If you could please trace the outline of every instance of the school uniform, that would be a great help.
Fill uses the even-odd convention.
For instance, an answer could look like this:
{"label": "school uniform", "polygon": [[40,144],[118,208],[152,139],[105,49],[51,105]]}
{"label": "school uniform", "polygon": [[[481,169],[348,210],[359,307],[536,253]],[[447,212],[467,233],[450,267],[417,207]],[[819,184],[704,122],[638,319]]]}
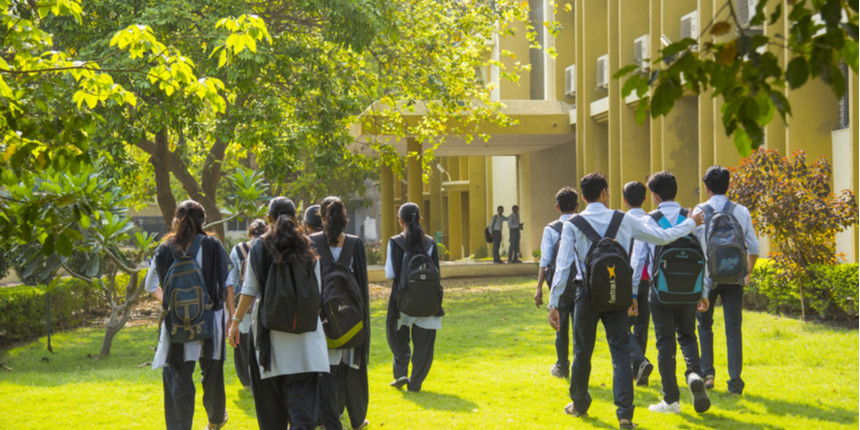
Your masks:
{"label": "school uniform", "polygon": [[[435,345],[436,331],[442,328],[442,318],[444,311],[440,309],[438,315],[425,317],[413,317],[400,312],[397,306],[397,289],[403,260],[405,256],[405,251],[395,243],[396,235],[389,239],[386,256],[385,273],[387,279],[393,279],[386,321],[388,343],[393,355],[393,375],[395,379],[408,376],[408,368],[411,357],[412,367],[412,372],[407,386],[410,391],[420,391],[423,383],[428,374],[432,364]],[[424,237],[424,246],[425,252],[433,261],[437,268],[439,268],[438,252],[435,242],[428,236]],[[414,351],[410,351],[410,338],[414,347]]]}
{"label": "school uniform", "polygon": [[[576,290],[576,303],[574,313],[574,357],[569,393],[576,411],[586,412],[592,403],[588,388],[591,369],[591,358],[595,343],[598,320],[603,322],[612,359],[613,371],[613,394],[618,419],[632,419],[634,410],[632,378],[629,354],[629,323],[626,310],[611,311],[597,313],[592,310],[588,287],[584,285]],[[570,221],[564,223],[549,306],[557,308],[573,263],[579,280],[585,270],[585,260],[592,243],[585,234]],[[633,215],[625,214],[620,223],[615,239],[626,251],[632,238],[659,244],[665,244],[694,231],[695,224],[691,219],[678,226],[668,230],[656,229],[645,224]],[[602,236],[607,230],[615,212],[605,207],[602,203],[595,202],[589,204],[580,215]]]}
{"label": "school uniform", "polygon": [[521,225],[519,215],[518,213],[513,213],[508,217],[509,235],[509,241],[508,258],[509,264],[520,260],[520,241]]}
{"label": "school uniform", "polygon": [[[370,336],[370,320],[369,297],[366,256],[363,242],[359,237],[347,234],[344,244],[350,240],[352,252],[348,262],[360,290],[365,307],[364,312],[366,316],[364,328],[367,341],[361,347],[345,349],[328,349],[330,373],[321,375],[320,389],[321,397],[321,421],[329,429],[338,428],[343,410],[347,410],[352,428],[358,428],[366,418],[369,400],[369,390],[367,368],[369,356]],[[327,247],[334,262],[339,261],[344,247],[330,246],[323,232],[309,236],[321,257],[325,251],[322,247]],[[329,261],[325,258],[320,258],[321,271],[324,275],[329,269]]]}
{"label": "school uniform", "polygon": [[502,215],[496,214],[491,218],[490,229],[492,234],[493,244],[493,259],[494,263],[501,263],[500,249],[502,237],[502,233],[504,222],[508,221],[508,218]]}
{"label": "school uniform", "polygon": [[[195,392],[193,374],[196,362],[200,364],[203,392],[203,402],[210,423],[221,423],[225,417],[226,400],[224,388],[223,366],[225,357],[224,348],[224,318],[223,301],[226,295],[227,255],[219,240],[211,236],[199,235],[194,239],[200,241],[199,248],[194,257],[201,269],[213,307],[214,320],[212,324],[213,336],[207,340],[184,343],[171,343],[165,323],[160,324],[158,345],[152,363],[152,369],[162,369],[166,428],[170,430],[190,430],[193,422]],[[174,260],[171,241],[157,247],[145,280],[145,290],[151,293],[155,292],[159,285],[163,285],[167,272]]]}
{"label": "school uniform", "polygon": [[[741,378],[742,364],[742,312],[744,279],[739,279],[735,284],[712,284],[706,275],[705,282],[705,289],[711,305],[708,310],[697,315],[698,327],[701,349],[701,372],[702,377],[715,375],[712,326],[713,322],[714,303],[719,296],[722,302],[725,322],[729,379],[728,384],[729,391],[740,394],[743,390],[745,384]],[[746,248],[748,255],[759,255],[759,242],[754,230],[748,208],[736,203],[732,214],[738,222],[743,230]],[[714,195],[707,202],[700,204],[709,206],[716,212],[720,212],[730,200],[724,195]],[[706,223],[697,228],[696,233],[705,253],[707,254],[705,239]]]}
{"label": "school uniform", "polygon": [[[318,320],[315,331],[297,334],[265,329],[260,323],[259,306],[254,306],[251,329],[255,352],[250,355],[250,371],[258,425],[261,430],[289,428],[295,430],[314,429],[318,421],[320,373],[329,373],[328,353],[322,322]],[[257,240],[251,251],[242,288],[242,295],[250,296],[259,301],[264,289],[268,270],[263,256],[265,245],[262,240]],[[321,287],[319,262],[313,263],[317,289]]]}
{"label": "school uniform", "polygon": [[[650,287],[650,309],[653,320],[658,354],[658,367],[662,382],[663,400],[668,404],[679,402],[680,394],[676,376],[676,337],[686,364],[685,378],[694,373],[699,375],[700,367],[699,345],[696,337],[695,326],[697,307],[697,303],[687,304],[664,304],[659,301],[656,288]],[[677,225],[680,217],[681,205],[674,201],[663,201],[657,208],[671,225]],[[653,227],[660,227],[654,219],[649,216],[642,219]],[[651,264],[645,267],[649,277],[653,276],[655,267]],[[646,244],[649,255],[655,256],[655,245]]]}
{"label": "school uniform", "polygon": [[[251,352],[250,328],[251,324],[251,312],[247,312],[239,324],[240,339],[239,344],[234,349],[234,364],[236,372],[241,384],[245,387],[249,387],[251,383],[250,376],[249,355]],[[237,302],[241,293],[242,282],[241,275],[242,260],[248,256],[242,254],[242,243],[233,246],[229,256],[231,263],[231,268],[229,272],[226,284],[233,287],[235,297]],[[249,250],[250,240],[247,248]]]}
{"label": "school uniform", "polygon": [[[630,337],[630,356],[632,369],[634,376],[641,366],[648,361],[645,355],[647,348],[648,330],[650,317],[649,300],[649,294],[651,282],[649,266],[653,258],[653,246],[643,241],[634,240],[631,256],[631,265],[633,269],[633,286],[637,299],[639,315],[630,317],[631,332]],[[640,208],[632,208],[627,213],[637,218],[647,217],[646,212]]]}
{"label": "school uniform", "polygon": [[[566,368],[571,365],[568,357],[569,345],[569,339],[570,321],[572,320],[574,308],[574,303],[570,303],[569,305],[559,309],[560,318],[559,323],[559,328],[556,332],[555,345],[557,356],[556,366],[560,368]],[[551,226],[547,224],[544,228],[541,244],[541,253],[540,268],[543,270],[554,265],[556,258],[557,251],[556,247],[559,243],[562,235]],[[573,215],[571,214],[563,214],[557,219],[563,224]],[[552,285],[552,279],[547,279],[548,284]]]}

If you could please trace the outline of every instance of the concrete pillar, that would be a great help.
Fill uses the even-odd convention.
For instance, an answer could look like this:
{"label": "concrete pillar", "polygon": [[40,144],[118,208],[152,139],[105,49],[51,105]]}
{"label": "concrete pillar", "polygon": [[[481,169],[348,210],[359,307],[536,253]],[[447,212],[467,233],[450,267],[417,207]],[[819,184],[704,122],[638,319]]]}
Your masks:
{"label": "concrete pillar", "polygon": [[483,231],[486,226],[488,221],[486,197],[486,161],[485,157],[479,156],[468,157],[469,173],[469,205],[468,209],[469,217],[468,229],[469,245],[469,251],[472,255],[482,246],[486,245]]}
{"label": "concrete pillar", "polygon": [[442,207],[441,173],[436,165],[439,160],[437,159],[431,167],[430,180],[429,184],[430,200],[429,208],[425,209],[428,219],[429,229],[428,234],[435,238],[436,232],[442,230],[442,220],[443,216]]}
{"label": "concrete pillar", "polygon": [[383,164],[381,168],[380,177],[381,209],[381,215],[380,219],[381,229],[381,239],[384,244],[387,239],[395,234],[394,226],[395,222],[394,191],[394,177],[391,168],[387,165]]}
{"label": "concrete pillar", "polygon": [[448,225],[449,255],[452,260],[457,260],[463,258],[462,241],[462,228],[461,219],[463,210],[461,202],[461,192],[448,191]]}
{"label": "concrete pillar", "polygon": [[408,201],[418,204],[419,206],[423,206],[423,201],[422,164],[421,160],[422,146],[420,142],[413,138],[408,138],[407,143],[407,167],[406,171],[407,179],[407,197]]}

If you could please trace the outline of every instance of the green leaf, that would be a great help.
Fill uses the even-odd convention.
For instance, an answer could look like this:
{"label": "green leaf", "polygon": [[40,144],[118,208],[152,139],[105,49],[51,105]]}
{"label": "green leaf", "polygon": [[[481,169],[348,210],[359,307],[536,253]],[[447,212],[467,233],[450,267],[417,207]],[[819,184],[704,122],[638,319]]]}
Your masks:
{"label": "green leaf", "polygon": [[632,72],[638,70],[639,66],[635,64],[631,64],[621,68],[617,72],[613,74],[612,78],[615,79],[619,79]]}
{"label": "green leaf", "polygon": [[788,64],[786,71],[786,80],[788,83],[790,88],[795,89],[803,85],[807,80],[809,76],[809,68],[805,58],[800,56],[792,59]]}
{"label": "green leaf", "polygon": [[733,134],[733,141],[736,148],[739,154],[745,157],[750,155],[752,151],[752,142],[747,134],[743,128],[737,128]]}

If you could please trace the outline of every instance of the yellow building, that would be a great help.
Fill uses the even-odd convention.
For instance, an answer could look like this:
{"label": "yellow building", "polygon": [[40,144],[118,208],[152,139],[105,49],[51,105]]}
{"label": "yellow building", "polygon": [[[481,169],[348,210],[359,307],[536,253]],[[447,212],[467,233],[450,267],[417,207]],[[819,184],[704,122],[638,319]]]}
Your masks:
{"label": "yellow building", "polygon": [[[486,130],[492,140],[468,144],[453,137],[439,148],[440,164],[433,169],[429,183],[422,184],[418,160],[407,160],[407,179],[401,182],[387,169],[381,172],[382,238],[397,232],[395,210],[402,201],[421,202],[429,232],[442,232],[442,239],[454,259],[474,254],[484,244],[483,233],[501,192],[514,193],[525,225],[520,246],[526,259],[539,247],[543,226],[557,216],[554,207],[554,192],[564,185],[577,186],[580,175],[599,170],[609,177],[611,207],[621,208],[621,185],[630,180],[644,181],[650,172],[671,170],[679,180],[678,202],[687,207],[706,199],[700,177],[709,165],[736,166],[740,158],[721,123],[720,101],[707,95],[683,97],[668,116],[640,123],[635,120],[636,97],[621,97],[622,82],[611,79],[612,72],[639,59],[655,58],[661,45],[697,33],[727,0],[582,0],[574,2],[574,11],[555,16],[545,0],[529,0],[540,43],[557,51],[556,59],[541,51],[529,49],[523,32],[500,38],[494,50],[509,49],[521,59],[529,59],[532,68],[516,83],[499,81],[497,69],[488,73],[498,84],[493,97],[505,103],[505,112],[520,122],[515,128]],[[833,161],[834,189],[858,189],[857,74],[849,73],[847,96],[840,101],[821,81],[811,81],[797,91],[785,90],[794,112],[786,125],[778,117],[767,126],[764,146],[786,153],[804,149],[812,159],[823,156]],[[839,236],[838,247],[852,262],[857,260],[857,228]],[[493,190],[495,176],[515,176],[516,190]],[[548,34],[540,22],[557,19],[564,28],[554,37]],[[500,156],[516,156],[516,168],[494,169]],[[767,34],[788,34],[786,21],[759,30]],[[755,6],[756,0],[734,0],[739,12]],[[400,146],[403,154],[420,148],[420,143],[412,140]],[[780,59],[785,66],[786,54],[779,52]]]}

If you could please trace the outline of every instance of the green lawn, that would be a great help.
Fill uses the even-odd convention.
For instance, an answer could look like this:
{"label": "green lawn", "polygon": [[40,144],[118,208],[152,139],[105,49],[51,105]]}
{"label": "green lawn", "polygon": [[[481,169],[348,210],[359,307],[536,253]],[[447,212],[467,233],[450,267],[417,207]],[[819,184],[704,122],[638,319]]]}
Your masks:
{"label": "green lawn", "polygon": [[[565,415],[561,409],[568,403],[566,382],[550,376],[549,369],[554,360],[553,333],[545,321],[545,311],[535,309],[531,298],[533,281],[526,278],[499,278],[452,282],[446,294],[446,316],[437,339],[435,362],[421,394],[401,392],[386,386],[391,379],[390,357],[383,330],[385,301],[373,303],[373,349],[370,374],[371,400],[369,418],[374,429],[460,429],[509,428],[514,429],[617,428],[611,394],[611,368],[607,346],[599,333],[591,380],[591,391],[594,402],[585,421]],[[650,413],[646,406],[660,400],[659,377],[655,372],[649,388],[636,388],[634,421],[642,428],[821,429],[858,427],[858,331],[841,329],[753,312],[745,312],[744,331],[746,389],[743,398],[726,394],[725,352],[721,310],[716,311],[717,388],[711,392],[713,407],[704,416],[693,413],[689,392],[682,392],[682,415],[668,416]],[[155,326],[127,328],[116,337],[112,357],[103,361],[87,356],[98,352],[101,331],[86,328],[59,334],[54,338],[55,354],[46,353],[44,339],[0,353],[0,361],[13,369],[0,372],[0,429],[163,429],[161,373],[139,365],[151,359],[156,339]],[[252,396],[241,388],[230,361],[226,367],[229,428],[256,429]],[[206,425],[199,392],[194,428]],[[652,335],[647,356],[656,362]]]}

